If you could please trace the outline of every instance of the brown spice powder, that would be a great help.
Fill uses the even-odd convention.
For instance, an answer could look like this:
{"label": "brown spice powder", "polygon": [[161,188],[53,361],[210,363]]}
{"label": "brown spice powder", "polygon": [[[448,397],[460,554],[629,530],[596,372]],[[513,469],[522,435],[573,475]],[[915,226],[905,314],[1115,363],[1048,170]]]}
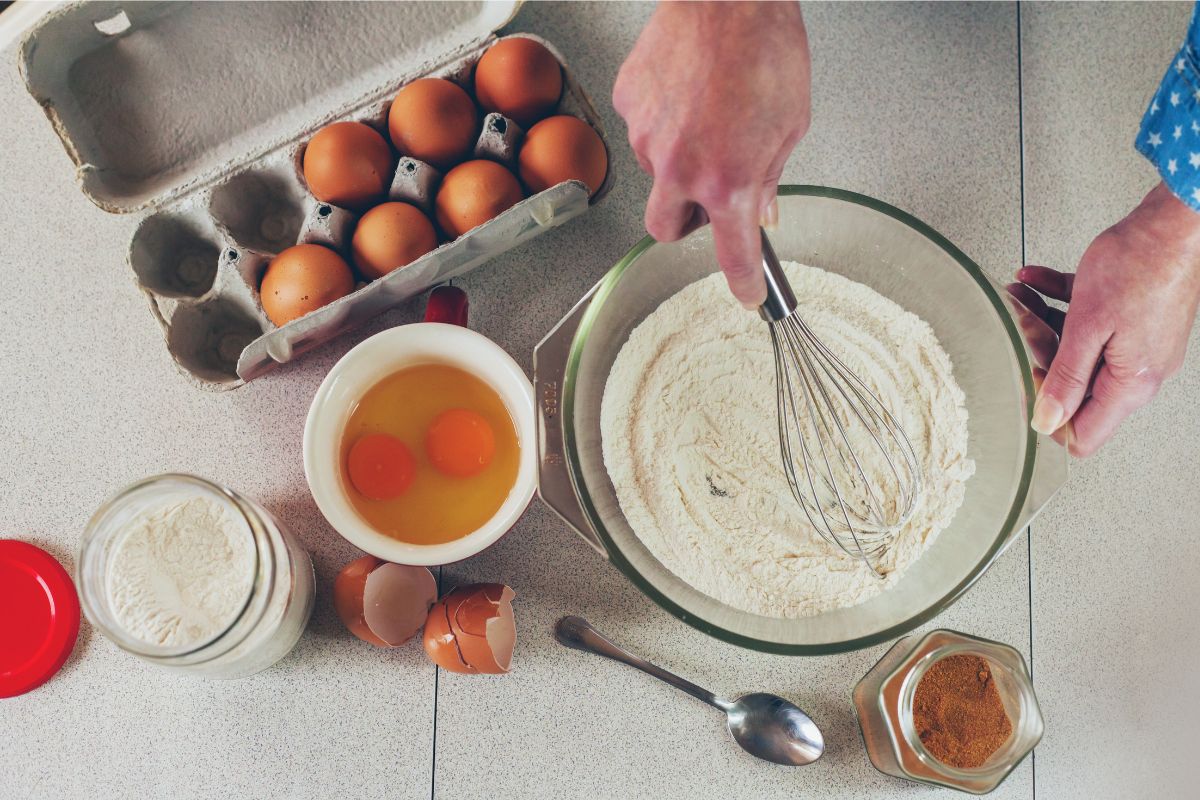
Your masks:
{"label": "brown spice powder", "polygon": [[1006,712],[987,661],[980,656],[963,654],[944,657],[929,667],[918,684],[913,701],[913,719],[915,728],[926,750],[940,762],[956,768],[978,768],[1012,736],[1012,724]]}

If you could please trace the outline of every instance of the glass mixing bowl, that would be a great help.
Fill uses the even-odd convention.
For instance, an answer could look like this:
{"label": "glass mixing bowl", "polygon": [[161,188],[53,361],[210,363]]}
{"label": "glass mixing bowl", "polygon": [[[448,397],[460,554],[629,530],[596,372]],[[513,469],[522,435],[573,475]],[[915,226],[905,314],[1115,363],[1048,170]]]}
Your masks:
{"label": "glass mixing bowl", "polygon": [[[965,501],[951,524],[894,587],[862,604],[802,619],[771,618],[734,609],[694,589],[665,568],[640,541],[624,517],[603,461],[600,416],[603,391],[613,362],[634,327],[675,292],[718,269],[707,227],[676,243],[658,243],[648,238],[632,248],[535,350],[535,382],[539,405],[540,493],[545,501],[656,603],[689,624],[725,641],[761,651],[814,656],[862,648],[897,638],[939,614],[972,586],[1065,481],[1067,456],[1055,443],[1032,432],[1028,423],[1035,391],[1030,357],[1002,289],[992,283],[972,261],[937,232],[899,209],[865,196],[822,186],[780,187],[780,225],[770,236],[780,258],[820,267],[859,281],[928,321],[951,359],[969,411],[969,452],[977,471],[967,483]],[[695,324],[703,325],[704,311],[698,307]]]}

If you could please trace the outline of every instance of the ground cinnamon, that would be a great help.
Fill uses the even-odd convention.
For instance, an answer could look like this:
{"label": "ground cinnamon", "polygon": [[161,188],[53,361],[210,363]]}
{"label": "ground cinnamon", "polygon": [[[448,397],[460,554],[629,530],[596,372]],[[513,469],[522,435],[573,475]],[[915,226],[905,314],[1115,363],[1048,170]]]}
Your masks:
{"label": "ground cinnamon", "polygon": [[929,667],[918,684],[913,703],[914,726],[926,750],[940,762],[956,768],[978,768],[1012,736],[1012,726],[998,691],[988,662],[982,657],[966,654],[943,657]]}

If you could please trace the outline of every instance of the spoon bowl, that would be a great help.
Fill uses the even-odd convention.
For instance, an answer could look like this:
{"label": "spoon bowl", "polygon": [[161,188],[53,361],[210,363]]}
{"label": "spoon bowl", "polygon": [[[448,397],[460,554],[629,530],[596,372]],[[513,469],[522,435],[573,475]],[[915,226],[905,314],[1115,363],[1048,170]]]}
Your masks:
{"label": "spoon bowl", "polygon": [[735,741],[750,754],[777,764],[797,766],[809,764],[821,757],[825,746],[822,733],[810,717],[794,704],[776,695],[765,693],[751,693],[743,696],[725,706],[728,728]]}

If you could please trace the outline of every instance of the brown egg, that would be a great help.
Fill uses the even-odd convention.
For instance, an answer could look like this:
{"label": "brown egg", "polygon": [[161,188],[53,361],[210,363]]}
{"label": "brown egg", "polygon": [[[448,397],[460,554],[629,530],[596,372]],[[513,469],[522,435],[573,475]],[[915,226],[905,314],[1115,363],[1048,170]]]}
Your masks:
{"label": "brown egg", "polygon": [[438,241],[436,232],[430,220],[417,207],[401,202],[388,202],[372,208],[359,220],[351,242],[351,254],[355,265],[365,278],[373,280],[408,264],[437,247]]}
{"label": "brown egg", "polygon": [[561,115],[545,119],[533,126],[528,132],[518,156],[520,176],[532,194],[567,180],[580,180],[589,188],[589,196],[594,196],[605,179],[608,164],[607,153],[603,142],[597,132],[585,122],[573,116]]}
{"label": "brown egg", "polygon": [[367,125],[356,122],[337,122],[322,128],[309,141],[303,154],[303,172],[310,190],[317,199],[340,206],[358,208],[371,204],[381,198],[391,182],[394,165],[391,149],[382,135]]}
{"label": "brown egg", "polygon": [[350,293],[354,288],[354,279],[349,265],[335,252],[321,245],[301,244],[283,250],[269,264],[261,282],[260,296],[263,309],[274,324],[281,326]]}
{"label": "brown egg", "polygon": [[523,199],[523,192],[515,176],[505,167],[495,162],[484,160],[473,160],[455,167],[444,178],[435,201],[437,222],[450,238],[456,238],[471,229],[493,218]]}
{"label": "brown egg", "polygon": [[561,96],[563,83],[561,67],[552,53],[540,43],[526,37],[513,37],[496,42],[482,57],[477,64],[474,82],[477,100],[486,111],[498,111],[526,128],[553,111]]}
{"label": "brown egg", "polygon": [[392,142],[401,153],[426,162],[440,169],[444,169],[469,156],[478,136],[478,122],[476,108],[469,95],[458,85],[446,79],[424,78],[408,84],[399,91],[390,108],[388,124]]}

